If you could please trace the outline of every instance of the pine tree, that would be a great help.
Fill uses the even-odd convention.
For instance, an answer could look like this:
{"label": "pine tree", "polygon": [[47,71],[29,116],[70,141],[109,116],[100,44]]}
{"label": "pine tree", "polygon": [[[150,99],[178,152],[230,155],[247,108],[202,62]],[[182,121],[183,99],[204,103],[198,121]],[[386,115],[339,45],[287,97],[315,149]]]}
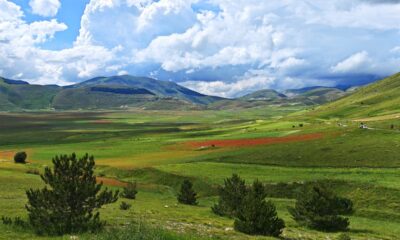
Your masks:
{"label": "pine tree", "polygon": [[297,198],[297,201],[294,208],[288,208],[294,220],[303,225],[313,229],[332,232],[339,231],[344,231],[348,230],[349,222],[348,218],[341,217],[340,214],[347,214],[352,212],[352,203],[349,199],[339,198],[322,186],[310,186],[312,187],[307,187],[301,192]]}
{"label": "pine tree", "polygon": [[177,198],[179,203],[190,205],[197,205],[197,194],[193,189],[193,185],[191,181],[186,179],[187,180],[184,180],[181,186],[180,192]]}
{"label": "pine tree", "polygon": [[223,216],[227,216],[232,217],[236,216],[240,206],[242,205],[244,197],[245,197],[247,192],[247,188],[245,184],[245,181],[240,178],[237,174],[233,174],[231,178],[226,179],[224,182],[224,186],[219,188],[219,199],[218,203],[213,206],[212,210],[215,214]]}
{"label": "pine tree", "polygon": [[262,235],[278,237],[282,232],[282,231],[285,226],[284,221],[277,216],[276,208],[271,201],[265,201],[266,193],[264,185],[260,182],[257,179],[253,184],[252,188],[248,192],[245,197],[239,211],[238,212],[234,224],[236,230],[247,234],[256,235]]}
{"label": "pine tree", "polygon": [[53,169],[46,167],[44,174],[40,176],[46,185],[43,189],[39,189],[35,190],[31,189],[26,192],[28,199],[28,203],[26,206],[29,216],[29,221],[38,234],[58,235],[75,233],[79,233],[87,231],[97,231],[105,224],[100,219],[100,215],[97,210],[106,204],[116,202],[118,198],[118,192],[114,193],[106,189],[101,192],[102,184],[97,184],[94,172],[95,162],[93,156],[84,155],[82,158],[78,159],[75,154],[69,156],[65,155],[56,156],[52,161],[54,165]]}

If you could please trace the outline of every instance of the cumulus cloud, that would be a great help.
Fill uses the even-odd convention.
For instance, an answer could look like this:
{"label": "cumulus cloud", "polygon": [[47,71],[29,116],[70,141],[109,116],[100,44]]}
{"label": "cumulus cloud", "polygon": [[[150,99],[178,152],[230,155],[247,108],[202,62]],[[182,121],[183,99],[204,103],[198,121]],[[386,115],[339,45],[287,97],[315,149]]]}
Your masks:
{"label": "cumulus cloud", "polygon": [[30,6],[32,10],[32,13],[45,17],[52,17],[56,15],[58,11],[61,6],[61,4],[60,0],[30,0],[29,3]]}
{"label": "cumulus cloud", "polygon": [[[67,29],[66,25],[55,20],[26,22],[22,8],[8,0],[0,0],[0,72],[6,76],[26,79],[32,82],[65,84],[80,81],[99,75],[126,74],[145,75],[164,80],[172,80],[204,93],[228,97],[236,96],[262,88],[293,88],[314,85],[334,85],[337,75],[345,82],[347,75],[364,74],[383,76],[396,72],[400,64],[398,44],[398,33],[400,29],[400,1],[356,0],[273,0],[269,1],[245,0],[90,0],[81,18],[81,27],[72,47],[59,50],[45,50],[42,44],[54,38],[56,33]],[[60,6],[60,0],[30,0],[31,12],[44,16],[55,16]],[[382,46],[379,52],[375,46]]]}
{"label": "cumulus cloud", "polygon": [[369,56],[368,52],[364,51],[360,52],[359,52],[352,55],[346,59],[340,62],[336,65],[331,68],[332,71],[336,73],[352,73],[365,70],[365,68],[369,68],[371,66],[372,62],[371,58]]}
{"label": "cumulus cloud", "polygon": [[23,20],[23,13],[20,7],[6,0],[0,0],[0,7],[3,13],[0,18],[0,70],[6,77],[21,78],[27,80],[33,83],[50,84],[59,84],[63,85],[68,84],[77,80],[87,78],[104,71],[108,67],[112,66],[111,60],[116,58],[116,55],[121,49],[117,47],[109,49],[103,46],[89,45],[75,45],[74,47],[57,51],[53,51],[42,49],[40,45],[53,38],[56,32],[63,31],[67,29],[66,25],[54,19],[47,21],[36,21],[29,24]]}

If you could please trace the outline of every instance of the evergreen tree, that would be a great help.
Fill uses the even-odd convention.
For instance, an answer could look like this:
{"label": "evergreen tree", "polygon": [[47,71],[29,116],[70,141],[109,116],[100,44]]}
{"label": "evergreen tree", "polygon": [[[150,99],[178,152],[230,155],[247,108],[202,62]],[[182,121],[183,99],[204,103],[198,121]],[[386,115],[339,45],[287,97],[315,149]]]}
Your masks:
{"label": "evergreen tree", "polygon": [[186,179],[187,180],[184,180],[181,186],[180,192],[177,198],[179,203],[190,205],[197,205],[197,194],[193,189],[193,185],[191,181]]}
{"label": "evergreen tree", "polygon": [[29,216],[29,222],[39,234],[58,235],[85,232],[86,231],[97,231],[104,225],[97,210],[106,204],[116,202],[118,198],[118,192],[114,193],[106,189],[101,192],[102,184],[97,184],[94,172],[95,162],[93,156],[84,155],[82,158],[78,159],[75,154],[69,156],[65,155],[57,156],[52,160],[54,167],[53,169],[46,167],[44,174],[40,176],[46,185],[43,189],[39,189],[35,190],[31,189],[27,191],[28,203],[26,206]]}
{"label": "evergreen tree", "polygon": [[245,197],[235,220],[234,225],[236,230],[247,234],[256,235],[264,235],[277,237],[281,234],[283,229],[285,226],[284,221],[277,216],[276,208],[271,201],[265,201],[266,193],[264,185],[258,181],[254,181],[252,188],[248,192]]}
{"label": "evergreen tree", "polygon": [[212,210],[215,214],[223,216],[227,216],[232,217],[236,216],[240,206],[242,205],[244,197],[246,196],[247,190],[245,183],[245,181],[240,178],[237,174],[233,174],[231,178],[226,179],[224,182],[224,186],[219,188],[219,199],[218,203],[213,206]]}
{"label": "evergreen tree", "polygon": [[294,208],[289,208],[289,211],[293,217],[293,219],[300,224],[317,230],[330,231],[332,232],[337,231],[344,231],[348,230],[349,222],[348,218],[341,217],[340,214],[352,213],[352,203],[349,199],[339,198],[322,186],[310,186],[312,187],[307,187],[301,192],[297,198],[297,201]]}

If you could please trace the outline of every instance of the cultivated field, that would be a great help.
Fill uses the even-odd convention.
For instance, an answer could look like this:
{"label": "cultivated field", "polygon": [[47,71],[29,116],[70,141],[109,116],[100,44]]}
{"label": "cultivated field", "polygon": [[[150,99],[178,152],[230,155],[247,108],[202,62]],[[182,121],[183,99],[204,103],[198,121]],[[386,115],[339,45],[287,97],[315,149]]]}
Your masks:
{"label": "cultivated field", "polygon": [[[359,129],[357,119],[334,119],[320,118],[304,109],[293,107],[269,107],[257,109],[236,111],[149,111],[133,110],[125,112],[72,112],[0,113],[0,215],[27,217],[24,206],[27,201],[25,190],[31,187],[41,187],[40,176],[31,173],[34,168],[42,172],[44,166],[50,165],[52,156],[75,152],[79,155],[86,153],[92,154],[96,157],[98,179],[111,188],[119,188],[132,181],[137,181],[139,188],[137,199],[131,201],[133,208],[127,211],[120,211],[118,202],[102,209],[102,218],[107,220],[109,226],[121,226],[131,222],[140,222],[165,229],[169,232],[188,235],[181,239],[208,238],[225,239],[271,239],[262,237],[252,237],[233,231],[233,220],[214,215],[210,208],[216,201],[216,187],[235,172],[250,184],[256,178],[269,185],[269,196],[277,207],[279,216],[285,220],[287,226],[282,236],[288,239],[335,239],[338,233],[323,233],[298,226],[288,213],[287,207],[293,206],[296,186],[315,181],[321,181],[327,184],[337,193],[354,201],[355,213],[350,217],[351,239],[397,239],[400,234],[400,160],[398,153],[400,148],[400,118],[367,118],[369,129]],[[191,178],[200,197],[198,206],[177,205],[176,193],[184,178]],[[0,225],[0,239],[43,239],[26,230]],[[14,153],[21,150],[27,151],[29,164],[17,165],[12,160]],[[81,236],[85,239],[96,239],[91,236]]]}

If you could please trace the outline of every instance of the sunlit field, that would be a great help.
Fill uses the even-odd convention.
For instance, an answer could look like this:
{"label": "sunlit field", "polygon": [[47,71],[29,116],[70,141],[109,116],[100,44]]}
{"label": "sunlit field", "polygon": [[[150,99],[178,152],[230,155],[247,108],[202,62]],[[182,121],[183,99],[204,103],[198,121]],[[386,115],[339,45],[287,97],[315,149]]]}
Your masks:
{"label": "sunlit field", "polygon": [[[398,130],[389,128],[391,123],[400,123],[396,120],[371,119],[369,125],[376,129],[358,129],[359,123],[353,119],[330,120],[326,118],[318,118],[308,112],[313,110],[296,107],[268,107],[250,110],[232,111],[151,111],[132,110],[125,112],[48,112],[0,113],[0,203],[1,215],[28,218],[24,206],[27,201],[25,190],[40,187],[42,183],[39,176],[32,173],[34,169],[42,171],[44,167],[50,165],[53,155],[76,152],[79,156],[85,153],[94,154],[97,163],[96,173],[106,186],[113,189],[119,189],[127,182],[137,181],[139,192],[136,200],[129,200],[133,207],[127,211],[120,211],[119,202],[106,206],[101,210],[102,218],[108,221],[107,228],[119,227],[131,223],[144,223],[174,234],[183,234],[181,239],[270,239],[266,237],[255,237],[244,235],[233,230],[233,220],[213,214],[210,208],[217,200],[216,189],[224,179],[237,172],[249,185],[256,178],[267,185],[268,197],[276,204],[279,216],[285,220],[287,226],[282,237],[289,239],[333,239],[339,234],[319,232],[299,226],[289,215],[287,208],[293,206],[296,186],[318,181],[329,185],[332,190],[354,201],[355,213],[350,218],[350,236],[354,239],[396,239],[400,234],[400,177],[398,152],[400,137]],[[187,178],[191,179],[199,196],[199,206],[186,206],[177,203],[176,196],[181,182]],[[0,225],[0,239],[44,239],[25,229]],[[13,162],[14,153],[22,150],[28,153],[28,165],[18,165]],[[82,238],[94,238],[83,234]]]}

